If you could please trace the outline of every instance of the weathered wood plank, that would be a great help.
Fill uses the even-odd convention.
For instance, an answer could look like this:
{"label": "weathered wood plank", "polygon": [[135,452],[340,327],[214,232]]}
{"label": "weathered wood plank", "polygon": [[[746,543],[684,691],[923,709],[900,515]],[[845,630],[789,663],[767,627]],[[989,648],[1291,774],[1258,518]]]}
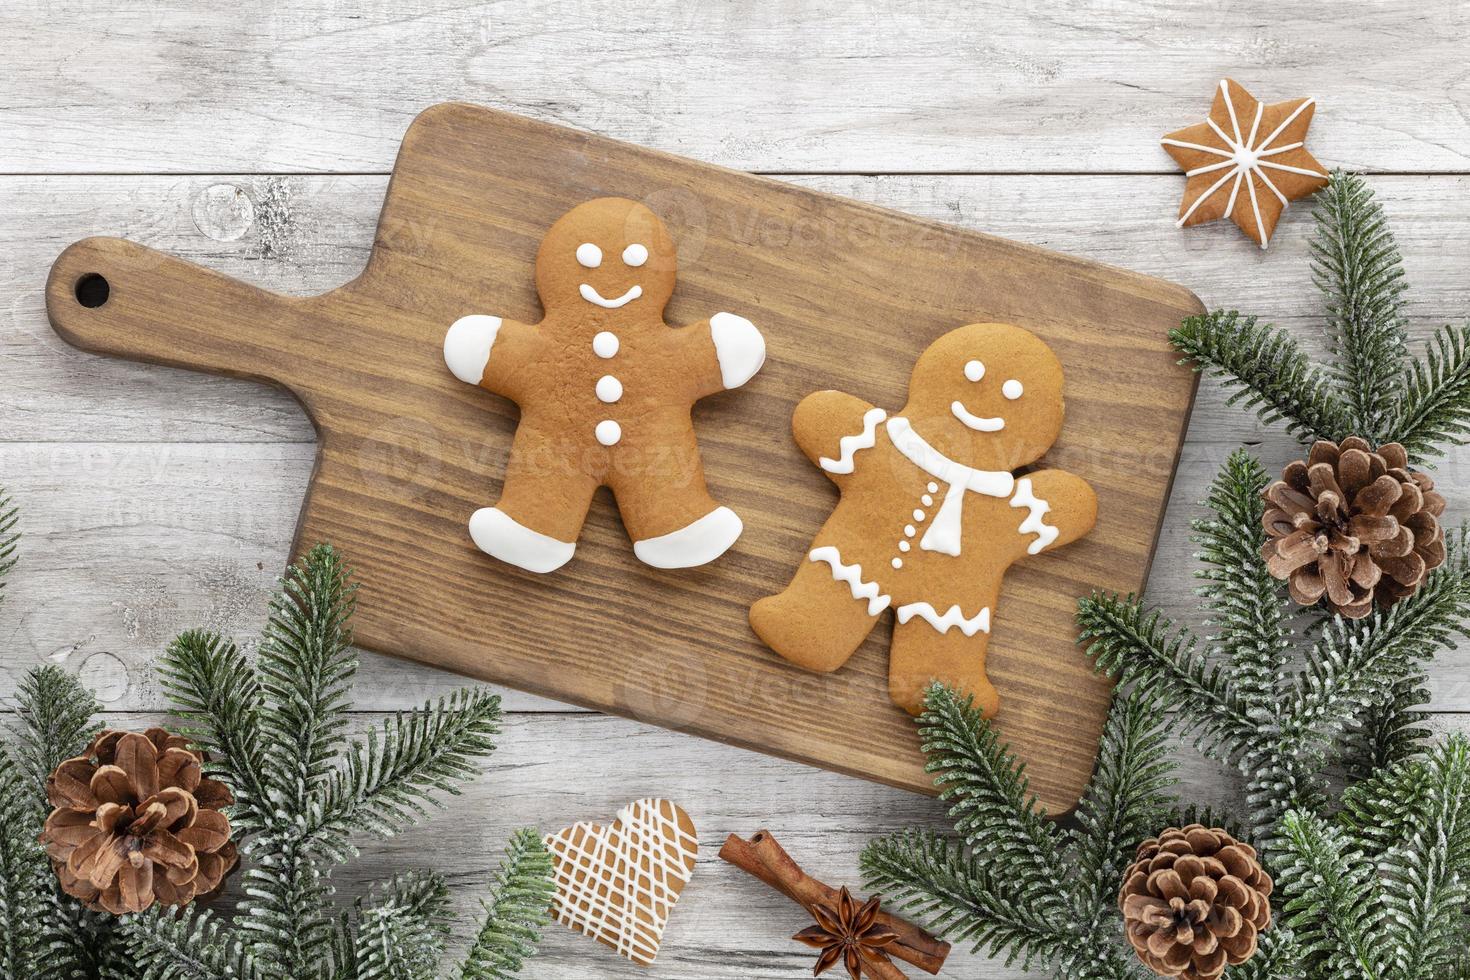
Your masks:
{"label": "weathered wood plank", "polygon": [[1220,77],[1231,73],[1266,100],[1315,95],[1324,101],[1311,143],[1325,161],[1381,170],[1465,171],[1470,140],[1470,103],[1455,71],[1470,15],[1456,0],[1360,4],[1346,17],[1333,5],[1295,2],[1270,6],[1179,0],[1164,6],[1139,0],[1061,0],[1044,8],[996,1],[959,5],[930,0],[756,4],[652,0],[632,6],[553,0],[516,4],[418,0],[367,5],[321,2],[267,8],[126,0],[97,17],[87,4],[18,0],[0,10],[0,133],[0,172],[387,171],[412,115],[437,100],[466,99],[737,168],[773,171],[1165,172],[1173,168],[1156,143],[1161,134],[1200,118]]}
{"label": "weathered wood plank", "polygon": [[[386,184],[383,177],[92,177],[0,178],[0,243],[8,257],[0,272],[0,295],[10,299],[0,311],[0,441],[311,441],[315,436],[299,407],[287,394],[255,384],[92,357],[63,344],[45,321],[41,292],[50,263],[68,243],[93,234],[120,234],[277,291],[307,295],[340,285],[362,270]],[[1312,224],[1306,206],[1289,211],[1267,253],[1257,249],[1228,223],[1177,231],[1172,220],[1182,182],[1174,176],[1037,177],[1023,176],[797,177],[801,184],[1161,276],[1189,286],[1210,306],[1234,306],[1291,326],[1309,343],[1318,336],[1320,303],[1306,259]],[[1395,226],[1411,284],[1408,299],[1412,326],[1418,335],[1470,311],[1470,280],[1463,275],[1462,258],[1470,245],[1470,178],[1412,176],[1372,180]],[[1224,408],[1219,386],[1205,384],[1200,391],[1190,439],[1232,443],[1269,437],[1265,430],[1240,412]],[[812,229],[771,227],[761,234],[773,246]]]}

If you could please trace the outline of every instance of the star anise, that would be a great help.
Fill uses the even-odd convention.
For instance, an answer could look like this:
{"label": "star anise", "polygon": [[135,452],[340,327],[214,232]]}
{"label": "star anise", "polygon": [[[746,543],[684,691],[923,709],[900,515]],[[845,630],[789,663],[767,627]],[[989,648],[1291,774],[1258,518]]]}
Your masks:
{"label": "star anise", "polygon": [[813,905],[808,908],[818,924],[795,935],[793,939],[822,951],[814,968],[813,976],[820,976],[840,962],[846,967],[851,980],[861,980],[865,970],[870,978],[885,967],[884,974],[888,976],[893,967],[891,961],[883,949],[898,941],[898,935],[876,922],[880,909],[880,898],[876,895],[860,907],[847,888],[843,886],[835,906]]}

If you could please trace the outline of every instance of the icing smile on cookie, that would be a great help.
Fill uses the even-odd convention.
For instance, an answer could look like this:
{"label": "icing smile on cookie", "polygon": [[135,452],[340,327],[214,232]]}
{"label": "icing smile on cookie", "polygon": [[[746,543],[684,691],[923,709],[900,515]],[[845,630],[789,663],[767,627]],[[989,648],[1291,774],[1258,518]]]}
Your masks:
{"label": "icing smile on cookie", "polygon": [[579,290],[582,298],[588,302],[609,309],[617,309],[638,298],[642,295],[642,287],[636,284],[632,286],[622,295],[613,299],[604,298],[594,287],[587,283],[580,283]]}
{"label": "icing smile on cookie", "polygon": [[952,413],[965,425],[974,430],[982,432],[996,432],[1004,428],[1005,422],[1002,417],[981,417],[969,412],[959,400],[955,400],[951,406]]}

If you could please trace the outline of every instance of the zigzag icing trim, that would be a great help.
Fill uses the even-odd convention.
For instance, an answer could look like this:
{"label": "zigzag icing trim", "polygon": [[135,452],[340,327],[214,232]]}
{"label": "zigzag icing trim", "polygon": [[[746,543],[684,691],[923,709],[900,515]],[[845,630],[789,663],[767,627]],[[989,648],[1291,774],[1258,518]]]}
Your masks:
{"label": "zigzag icing trim", "polygon": [[813,549],[809,554],[809,559],[815,562],[826,562],[831,568],[834,580],[847,584],[854,599],[867,600],[867,610],[870,615],[877,615],[889,607],[892,601],[890,596],[882,593],[876,582],[866,582],[862,580],[862,570],[859,564],[843,564],[838,549],[832,546],[824,546]]}
{"label": "zigzag icing trim", "polygon": [[839,441],[839,458],[835,459],[824,457],[819,460],[819,465],[828,472],[836,474],[852,474],[855,466],[854,456],[858,451],[871,448],[875,445],[877,428],[886,418],[886,411],[880,408],[874,408],[863,414],[863,429],[861,433],[842,437]]}
{"label": "zigzag icing trim", "polygon": [[1028,507],[1028,512],[1018,529],[1021,534],[1036,534],[1037,538],[1028,547],[1028,554],[1035,555],[1054,542],[1059,532],[1057,528],[1044,522],[1043,516],[1050,511],[1049,503],[1034,496],[1031,481],[1027,478],[1022,478],[1017,481],[1015,494],[1009,505],[1015,508]]}
{"label": "zigzag icing trim", "polygon": [[965,636],[972,637],[978,632],[990,633],[990,609],[985,607],[972,617],[965,618],[959,606],[954,604],[941,616],[929,602],[916,602],[899,606],[896,611],[897,618],[900,624],[906,623],[915,616],[921,617],[940,633],[945,633],[952,627],[958,627]]}

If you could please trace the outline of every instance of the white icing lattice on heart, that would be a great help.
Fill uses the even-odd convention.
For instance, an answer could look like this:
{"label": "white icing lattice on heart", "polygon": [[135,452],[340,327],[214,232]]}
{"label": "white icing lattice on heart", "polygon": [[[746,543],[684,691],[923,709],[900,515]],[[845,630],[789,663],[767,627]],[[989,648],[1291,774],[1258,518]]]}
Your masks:
{"label": "white icing lattice on heart", "polygon": [[694,868],[699,845],[693,823],[683,810],[668,800],[642,799],[626,806],[608,828],[583,822],[546,837],[545,842],[554,859],[557,893],[553,911],[558,921],[600,941],[636,963],[650,966],[656,957],[669,916]]}

